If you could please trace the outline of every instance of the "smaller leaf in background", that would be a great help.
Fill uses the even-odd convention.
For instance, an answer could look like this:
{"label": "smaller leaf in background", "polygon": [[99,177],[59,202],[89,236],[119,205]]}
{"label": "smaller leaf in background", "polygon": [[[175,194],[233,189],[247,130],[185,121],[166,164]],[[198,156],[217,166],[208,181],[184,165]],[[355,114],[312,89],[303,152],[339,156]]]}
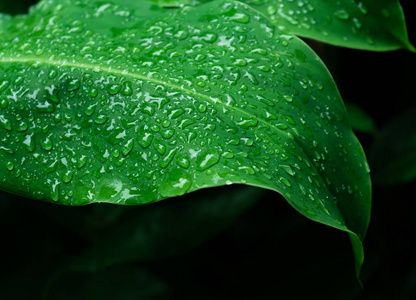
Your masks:
{"label": "smaller leaf in background", "polygon": [[401,5],[398,0],[374,0],[358,1],[344,0],[340,1],[304,0],[289,1],[275,0],[242,0],[268,17],[276,26],[293,34],[322,41],[334,45],[367,50],[380,51],[393,50],[403,48],[415,51],[415,49],[408,39],[405,21]]}
{"label": "smaller leaf in background", "polygon": [[136,299],[145,300],[170,299],[170,291],[167,285],[159,279],[154,277],[141,267],[136,265],[126,265],[114,267],[110,269],[92,273],[72,272],[66,273],[59,277],[49,283],[51,285],[44,295],[44,299],[58,299],[62,300],[83,299],[114,299],[131,300]]}
{"label": "smaller leaf in background", "polygon": [[[37,0],[1,0],[0,3],[0,12],[14,15],[17,14],[24,14],[28,12],[29,7],[37,3],[39,1]],[[1,19],[0,17],[0,21],[1,23]]]}
{"label": "smaller leaf in background", "polygon": [[369,162],[372,169],[372,179],[375,184],[382,185],[394,185],[409,182],[416,179],[416,108],[405,113],[392,121],[381,130],[379,137],[372,146],[369,153]]}
{"label": "smaller leaf in background", "polygon": [[[78,270],[94,270],[101,269],[113,264],[137,261],[155,260],[173,256],[198,246],[202,243],[233,223],[237,217],[254,204],[257,199],[263,194],[263,190],[257,188],[242,186],[233,186],[211,189],[197,192],[169,201],[165,201],[142,207],[127,207],[117,223],[113,223],[110,227],[97,232],[95,240],[90,248],[71,264],[68,268]],[[112,210],[113,205],[107,205],[102,209]]]}
{"label": "smaller leaf in background", "polygon": [[365,112],[362,108],[357,105],[353,103],[347,102],[345,102],[345,104],[349,118],[350,123],[353,130],[373,135],[377,134],[377,130],[374,122],[370,115]]}
{"label": "smaller leaf in background", "polygon": [[0,13],[0,35],[2,34],[6,23],[11,19],[11,16],[6,14]]}

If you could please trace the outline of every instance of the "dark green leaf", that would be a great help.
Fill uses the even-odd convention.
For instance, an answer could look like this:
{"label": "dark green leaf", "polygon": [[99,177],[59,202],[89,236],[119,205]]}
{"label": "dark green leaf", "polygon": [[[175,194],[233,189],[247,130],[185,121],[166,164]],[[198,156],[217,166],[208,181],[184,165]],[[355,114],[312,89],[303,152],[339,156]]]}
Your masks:
{"label": "dark green leaf", "polygon": [[357,131],[366,133],[371,134],[376,134],[377,130],[374,122],[370,115],[367,114],[362,108],[357,105],[353,103],[345,102],[347,103],[345,103],[348,114],[349,120],[350,123],[352,128]]}
{"label": "dark green leaf", "polygon": [[22,14],[27,13],[30,6],[38,2],[38,0],[1,0],[0,3],[0,13],[15,14]]}
{"label": "dark green leaf", "polygon": [[177,255],[196,247],[228,226],[243,212],[249,208],[262,194],[261,190],[254,188],[239,186],[233,189],[208,190],[194,193],[178,198],[144,207],[130,208],[122,216],[120,221],[96,233],[95,240],[92,246],[69,266],[70,269],[81,270],[95,270],[104,268],[110,265],[136,261],[156,260]]}
{"label": "dark green leaf", "polygon": [[213,186],[240,183],[266,188],[279,192],[301,213],[314,220],[349,232],[355,249],[358,270],[363,258],[361,241],[368,226],[370,211],[370,181],[364,153],[350,128],[344,106],[332,78],[320,60],[302,41],[277,29],[266,19],[245,5],[237,2],[213,2],[195,8],[163,9],[147,2],[113,1],[65,1],[43,1],[25,18],[15,18],[7,24],[0,50],[0,162],[0,188],[29,197],[70,205],[79,205],[96,202],[127,204],[143,204]]}
{"label": "dark green leaf", "polygon": [[54,299],[67,300],[77,299],[81,300],[94,299],[109,299],[132,300],[162,300],[171,299],[170,290],[166,283],[150,274],[142,267],[134,265],[120,266],[98,272],[89,273],[77,272],[67,272],[60,274],[56,274],[57,277],[53,278],[49,283],[48,289],[44,295],[43,299]]}
{"label": "dark green leaf", "polygon": [[268,17],[276,26],[293,34],[322,41],[334,45],[376,51],[383,51],[404,48],[415,51],[408,39],[403,12],[399,0],[368,0],[358,1],[344,0],[340,1],[302,0],[289,1],[285,0],[242,0]]}
{"label": "dark green leaf", "polygon": [[394,185],[409,182],[416,179],[416,110],[414,109],[405,113],[392,121],[382,129],[379,137],[372,146],[369,158],[373,174],[372,178],[375,183],[381,185]]}

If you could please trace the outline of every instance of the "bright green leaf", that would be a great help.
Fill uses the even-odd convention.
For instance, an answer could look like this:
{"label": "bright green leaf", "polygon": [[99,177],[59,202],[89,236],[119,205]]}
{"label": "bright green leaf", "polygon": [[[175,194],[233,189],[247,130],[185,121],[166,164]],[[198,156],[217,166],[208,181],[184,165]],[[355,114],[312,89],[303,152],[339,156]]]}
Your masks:
{"label": "bright green leaf", "polygon": [[370,181],[364,153],[350,128],[344,106],[332,78],[318,57],[300,40],[279,30],[266,19],[247,6],[237,2],[211,2],[196,8],[162,9],[143,1],[77,1],[65,0],[54,6],[54,1],[42,1],[27,18],[14,19],[9,24],[0,49],[0,188],[24,196],[70,205],[79,205],[96,202],[127,204],[149,203],[207,187],[241,183],[273,190],[283,195],[291,205],[308,218],[349,232],[354,246],[358,270],[363,260],[362,240],[368,226],[370,211]]}

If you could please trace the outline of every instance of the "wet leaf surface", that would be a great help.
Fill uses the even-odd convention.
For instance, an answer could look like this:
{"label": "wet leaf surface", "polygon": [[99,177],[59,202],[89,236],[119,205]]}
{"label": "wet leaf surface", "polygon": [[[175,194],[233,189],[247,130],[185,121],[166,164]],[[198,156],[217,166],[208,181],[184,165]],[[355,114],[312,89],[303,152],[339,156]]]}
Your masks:
{"label": "wet leaf surface", "polygon": [[43,1],[26,17],[18,17],[6,23],[0,50],[0,162],[0,188],[28,197],[69,205],[79,205],[97,202],[125,204],[145,204],[208,187],[240,183],[271,189],[283,195],[291,205],[308,218],[349,232],[355,249],[358,270],[363,258],[361,240],[365,234],[370,214],[370,182],[364,153],[349,126],[344,106],[332,78],[318,57],[300,40],[279,30],[265,18],[246,5],[236,2],[212,2],[194,8],[164,9],[147,2],[116,1],[104,4],[100,1],[68,1],[58,3]]}

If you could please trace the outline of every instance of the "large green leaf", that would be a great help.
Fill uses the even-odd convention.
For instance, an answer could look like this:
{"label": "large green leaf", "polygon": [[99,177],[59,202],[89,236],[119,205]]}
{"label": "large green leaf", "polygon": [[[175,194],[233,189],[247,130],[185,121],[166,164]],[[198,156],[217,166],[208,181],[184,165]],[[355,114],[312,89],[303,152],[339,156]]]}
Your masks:
{"label": "large green leaf", "polygon": [[308,218],[349,232],[356,251],[357,266],[361,265],[363,257],[361,241],[368,226],[370,210],[370,180],[364,154],[348,123],[345,109],[332,78],[320,60],[302,41],[275,28],[269,21],[247,6],[237,2],[211,2],[196,8],[162,9],[143,1],[66,1],[42,1],[27,18],[19,18],[9,22],[0,49],[0,188],[24,196],[70,205],[80,205],[95,202],[130,204],[148,203],[207,187],[240,183],[271,189],[283,195],[291,205]]}
{"label": "large green leaf", "polygon": [[402,8],[398,0],[364,0],[360,1],[352,0],[331,1],[321,0],[242,0],[268,17],[276,26],[293,34],[322,41],[334,45],[368,50],[381,51],[404,48],[414,51],[415,49],[409,42]]}

